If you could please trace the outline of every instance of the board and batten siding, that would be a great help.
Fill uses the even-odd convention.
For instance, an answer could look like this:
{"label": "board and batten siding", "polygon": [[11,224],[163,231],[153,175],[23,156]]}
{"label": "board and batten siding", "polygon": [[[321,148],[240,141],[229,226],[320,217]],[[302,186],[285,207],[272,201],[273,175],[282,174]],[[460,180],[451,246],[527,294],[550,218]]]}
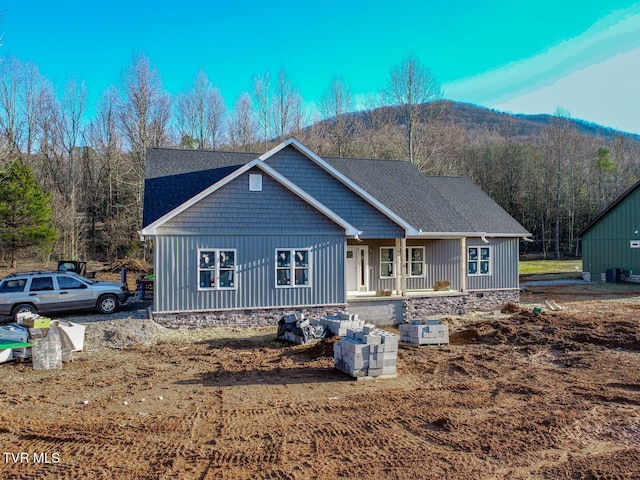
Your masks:
{"label": "board and batten siding", "polygon": [[489,243],[485,243],[479,238],[467,238],[467,247],[483,247],[487,246],[491,247],[491,275],[467,275],[467,290],[490,290],[519,289],[518,263],[519,259],[519,238],[494,238],[488,237]]}
{"label": "board and batten siding", "polygon": [[[461,243],[460,239],[431,239],[427,240],[407,239],[407,247],[416,246],[421,246],[425,248],[425,275],[421,277],[407,277],[407,290],[428,290],[433,289],[436,280],[449,281],[452,290],[461,290]],[[491,275],[485,276],[474,276],[466,275],[466,290],[482,290],[515,289],[519,288],[518,268],[519,238],[489,238],[489,244],[484,243],[480,238],[467,238],[467,246],[492,246]],[[351,240],[347,241],[349,246],[367,246],[369,251],[370,277],[370,290],[374,291],[387,289],[392,291],[396,289],[396,278],[380,278],[380,247],[395,247],[395,241],[384,240],[369,240],[361,243]]]}
{"label": "board and batten siding", "polygon": [[[154,307],[157,312],[206,311],[210,310],[340,304],[345,303],[344,266],[346,238],[344,228],[339,225],[259,169],[251,169],[201,200],[158,227],[154,243],[155,268],[156,272]],[[198,249],[236,249],[236,290],[198,290]],[[309,287],[276,288],[276,248],[310,249],[311,281]],[[262,174],[262,191],[249,191],[249,174]]]}
{"label": "board and batten siding", "polygon": [[347,221],[363,232],[359,238],[400,238],[405,236],[405,230],[353,191],[293,147],[288,146],[267,159],[265,162]]}
{"label": "board and batten siding", "polygon": [[[345,239],[338,235],[319,235],[158,235],[154,242],[156,279],[154,297],[154,309],[159,312],[204,311],[231,309],[345,304],[346,300],[344,277]],[[198,290],[198,249],[236,249],[236,290]],[[278,248],[297,249],[310,249],[310,287],[276,288],[276,252]]]}
{"label": "board and batten siding", "polygon": [[625,198],[582,235],[582,249],[583,271],[590,272],[592,281],[600,281],[601,275],[606,274],[606,270],[610,268],[620,268],[625,275],[640,275],[640,248],[631,248],[631,241],[640,241],[640,187]]}
{"label": "board and batten siding", "polygon": [[[438,280],[447,280],[451,282],[451,289],[460,289],[460,269],[459,265],[460,251],[460,241],[455,239],[429,240],[420,240],[408,239],[406,247],[417,246],[425,247],[425,277],[407,278],[407,290],[425,290],[432,289],[434,284]],[[387,289],[392,291],[396,289],[396,278],[380,278],[380,248],[385,247],[395,247],[395,241],[385,240],[366,240],[369,251],[370,272],[371,274],[370,283],[372,291]],[[363,245],[349,240],[349,245]]]}

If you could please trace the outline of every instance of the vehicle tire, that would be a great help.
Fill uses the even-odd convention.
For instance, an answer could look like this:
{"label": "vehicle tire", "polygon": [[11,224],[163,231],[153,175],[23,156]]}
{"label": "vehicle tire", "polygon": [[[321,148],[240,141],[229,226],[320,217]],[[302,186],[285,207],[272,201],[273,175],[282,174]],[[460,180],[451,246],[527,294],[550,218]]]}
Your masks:
{"label": "vehicle tire", "polygon": [[17,322],[17,315],[20,313],[28,313],[37,314],[37,310],[33,305],[24,303],[26,304],[19,304],[14,307],[12,311],[12,316]]}
{"label": "vehicle tire", "polygon": [[106,314],[110,314],[115,312],[119,308],[119,303],[117,297],[109,294],[101,296],[98,300],[97,307],[100,312]]}

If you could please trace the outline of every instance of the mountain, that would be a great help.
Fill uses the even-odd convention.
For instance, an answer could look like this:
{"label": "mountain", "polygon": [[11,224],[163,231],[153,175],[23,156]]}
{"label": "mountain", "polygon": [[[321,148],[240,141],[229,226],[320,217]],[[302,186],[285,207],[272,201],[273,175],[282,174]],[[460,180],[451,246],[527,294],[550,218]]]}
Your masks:
{"label": "mountain", "polygon": [[[529,115],[525,114],[512,114],[491,109],[472,104],[444,100],[439,102],[435,102],[438,107],[448,111],[455,124],[467,130],[504,131],[511,128],[511,133],[520,136],[538,136],[556,117],[546,114]],[[640,141],[640,135],[620,131],[582,120],[569,118],[569,120],[581,134],[606,138],[611,138],[622,135]]]}
{"label": "mountain", "polygon": [[[541,136],[545,128],[557,117],[546,114],[529,115],[525,114],[514,114],[503,112],[472,104],[446,100],[441,100],[430,103],[423,113],[422,121],[427,123],[434,118],[445,118],[469,133],[471,137],[480,138],[489,134],[496,134],[527,138],[535,138]],[[347,124],[356,123],[348,121],[357,119],[359,124],[367,128],[372,127],[373,118],[377,116],[378,120],[384,118],[389,122],[401,125],[405,123],[399,107],[385,106],[372,110],[355,112],[344,115]],[[582,120],[569,118],[569,122],[574,125],[577,131],[585,136],[602,138],[608,140],[621,136],[640,146],[640,135],[621,131]],[[324,124],[336,122],[333,118],[317,122],[314,127],[320,127]],[[352,134],[357,135],[356,131],[352,130]]]}

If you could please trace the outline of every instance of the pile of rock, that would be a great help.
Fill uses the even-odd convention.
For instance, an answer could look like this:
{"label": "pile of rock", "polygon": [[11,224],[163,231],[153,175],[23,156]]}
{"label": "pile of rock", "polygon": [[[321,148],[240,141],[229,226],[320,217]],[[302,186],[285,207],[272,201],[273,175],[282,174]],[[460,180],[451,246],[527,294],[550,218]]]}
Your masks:
{"label": "pile of rock", "polygon": [[298,312],[291,315],[286,315],[280,319],[278,326],[277,338],[297,344],[305,344],[314,339],[320,339],[325,337],[327,333],[327,327],[319,325],[317,321],[306,319],[303,313]]}
{"label": "pile of rock", "polygon": [[286,315],[281,318],[278,324],[278,331],[277,335],[278,339],[285,340],[297,344],[305,344],[314,339],[319,339],[332,336],[345,336],[350,329],[362,329],[364,326],[364,321],[358,319],[358,315],[342,312],[333,315],[329,315],[319,319],[312,318],[308,319],[300,311],[294,314]]}
{"label": "pile of rock", "polygon": [[410,324],[402,324],[399,326],[401,342],[411,343],[421,345],[445,345],[449,343],[449,330],[447,325],[441,325],[438,320],[426,320],[426,324],[421,320],[412,320]]}
{"label": "pile of rock", "polygon": [[346,333],[338,343],[334,344],[334,363],[336,368],[356,378],[369,377],[393,376],[397,374],[396,367],[398,344],[398,337],[394,334],[377,328],[369,324],[357,329],[348,328]]}

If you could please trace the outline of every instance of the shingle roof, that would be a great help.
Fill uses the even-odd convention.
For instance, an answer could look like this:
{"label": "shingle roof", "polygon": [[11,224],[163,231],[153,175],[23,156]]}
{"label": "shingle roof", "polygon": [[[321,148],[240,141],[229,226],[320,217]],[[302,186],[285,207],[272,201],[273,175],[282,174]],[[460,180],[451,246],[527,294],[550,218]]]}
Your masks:
{"label": "shingle roof", "polygon": [[522,226],[475,184],[465,177],[455,176],[423,176],[409,161],[390,160],[352,159],[326,157],[325,160],[342,173],[370,193],[411,224],[424,232],[483,232],[489,234],[527,235],[528,233]]}
{"label": "shingle roof", "polygon": [[223,152],[160,148],[153,148],[147,150],[147,158],[145,168],[145,184],[143,214],[143,227],[148,225],[239,168],[260,155],[255,153]]}
{"label": "shingle roof", "polygon": [[[465,177],[423,176],[410,162],[395,160],[349,159],[324,156],[325,161],[416,228],[426,232],[468,233],[473,232],[518,236],[528,235],[526,230],[477,186]],[[147,164],[145,168],[145,194],[143,218],[143,225],[146,226],[260,155],[254,153],[200,151],[173,149],[149,149],[147,153]]]}

